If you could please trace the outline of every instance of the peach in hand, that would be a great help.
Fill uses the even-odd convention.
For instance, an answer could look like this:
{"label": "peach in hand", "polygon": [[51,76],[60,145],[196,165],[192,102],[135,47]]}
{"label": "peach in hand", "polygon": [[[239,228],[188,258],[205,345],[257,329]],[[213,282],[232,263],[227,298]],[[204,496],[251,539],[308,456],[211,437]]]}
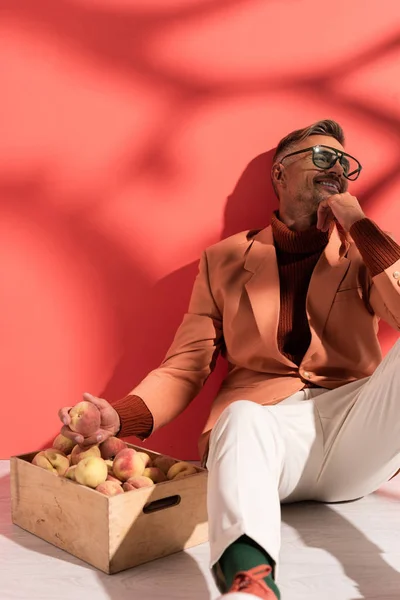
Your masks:
{"label": "peach in hand", "polygon": [[149,478],[145,476],[136,476],[130,478],[124,483],[122,487],[125,492],[143,488],[147,487],[151,487],[155,485],[153,481]]}
{"label": "peach in hand", "polygon": [[109,497],[124,493],[124,491],[121,486],[120,482],[116,483],[114,481],[106,480],[106,481],[98,485],[95,489],[100,492]]}
{"label": "peach in hand", "polygon": [[131,477],[138,475],[142,475],[145,468],[144,462],[135,450],[131,448],[125,448],[117,454],[113,462],[113,472],[116,477],[122,481],[126,481]]}
{"label": "peach in hand", "polygon": [[149,477],[155,484],[160,483],[167,480],[166,476],[159,468],[155,467],[149,467],[144,470],[143,475],[144,476]]}
{"label": "peach in hand", "polygon": [[114,436],[112,436],[100,444],[99,449],[100,447],[101,457],[105,460],[113,459],[121,450],[127,447],[126,443],[122,440]]}
{"label": "peach in hand", "polygon": [[108,473],[107,466],[102,458],[93,456],[90,456],[81,460],[76,467],[75,472],[75,481],[83,485],[93,488],[95,488],[106,481]]}
{"label": "peach in hand", "polygon": [[76,445],[73,449],[70,456],[71,460],[71,464],[74,465],[78,464],[82,459],[91,456],[99,457],[101,456],[99,448],[97,445],[92,446],[86,449]]}
{"label": "peach in hand", "polygon": [[175,480],[183,478],[188,476],[197,473],[197,470],[194,465],[183,461],[179,461],[172,466],[169,470],[166,477],[170,480]]}
{"label": "peach in hand", "polygon": [[69,426],[71,430],[87,438],[97,432],[100,427],[101,417],[99,409],[93,404],[87,401],[81,401],[69,410],[69,415],[71,419]]}
{"label": "peach in hand", "polygon": [[33,457],[32,464],[40,467],[50,471],[58,476],[64,476],[64,475],[69,467],[69,460],[63,453],[56,449],[51,448],[40,452]]}
{"label": "peach in hand", "polygon": [[56,437],[53,442],[53,443],[52,447],[62,452],[66,455],[69,455],[72,451],[73,447],[75,446],[75,442],[72,440],[66,437],[62,434],[61,433],[56,436]]}

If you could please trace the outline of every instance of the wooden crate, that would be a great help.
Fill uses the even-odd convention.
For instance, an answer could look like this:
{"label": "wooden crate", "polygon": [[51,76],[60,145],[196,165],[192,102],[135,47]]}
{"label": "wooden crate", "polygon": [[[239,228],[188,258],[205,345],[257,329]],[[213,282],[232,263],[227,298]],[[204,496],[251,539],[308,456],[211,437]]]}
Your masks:
{"label": "wooden crate", "polygon": [[[196,474],[176,481],[169,481],[158,484],[152,488],[144,488],[109,498],[93,490],[31,464],[34,453],[11,457],[11,502],[13,523],[109,574],[118,572],[208,541],[208,529],[206,503],[207,471],[199,466]],[[153,459],[160,455],[155,452],[145,450]],[[145,449],[129,444],[128,446],[141,451]]]}

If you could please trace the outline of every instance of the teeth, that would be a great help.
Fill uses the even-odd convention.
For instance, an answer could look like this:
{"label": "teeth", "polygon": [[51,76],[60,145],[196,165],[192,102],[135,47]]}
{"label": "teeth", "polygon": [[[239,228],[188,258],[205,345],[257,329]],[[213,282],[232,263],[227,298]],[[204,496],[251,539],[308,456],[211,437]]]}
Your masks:
{"label": "teeth", "polygon": [[337,190],[338,188],[338,186],[331,182],[325,181],[319,181],[321,182],[317,182],[323,185],[325,185],[329,187],[331,187]]}

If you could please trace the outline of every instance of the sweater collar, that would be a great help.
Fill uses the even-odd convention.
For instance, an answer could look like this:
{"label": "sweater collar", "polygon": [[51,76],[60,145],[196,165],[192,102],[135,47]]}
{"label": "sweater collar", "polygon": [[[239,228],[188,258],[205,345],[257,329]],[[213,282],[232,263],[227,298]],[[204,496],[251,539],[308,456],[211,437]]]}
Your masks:
{"label": "sweater collar", "polygon": [[312,226],[307,230],[300,232],[291,230],[279,219],[279,211],[274,211],[271,220],[271,224],[275,247],[283,252],[290,253],[300,253],[309,254],[323,249],[328,244],[330,232],[323,232],[318,230],[316,226]]}

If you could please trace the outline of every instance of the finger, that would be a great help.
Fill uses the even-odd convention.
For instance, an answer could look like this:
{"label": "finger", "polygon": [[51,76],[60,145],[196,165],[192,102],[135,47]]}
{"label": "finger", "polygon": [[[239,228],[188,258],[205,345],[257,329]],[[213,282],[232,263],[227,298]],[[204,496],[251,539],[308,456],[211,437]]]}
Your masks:
{"label": "finger", "polygon": [[83,396],[84,399],[92,403],[99,408],[99,409],[104,408],[109,406],[109,403],[105,400],[101,398],[95,396],[89,393],[84,393]]}
{"label": "finger", "polygon": [[70,411],[72,407],[64,407],[59,410],[58,415],[63,424],[67,426],[70,424],[71,420],[69,415],[69,411]]}
{"label": "finger", "polygon": [[327,206],[327,210],[325,210],[323,214],[323,218],[321,226],[321,229],[324,233],[329,227],[329,225],[332,214],[331,210]]}
{"label": "finger", "polygon": [[100,443],[104,441],[113,434],[110,434],[112,433],[102,429],[100,429],[92,435],[87,437],[83,441],[80,445],[83,447],[87,447],[95,445]]}
{"label": "finger", "polygon": [[326,218],[322,231],[325,232],[329,231],[331,224],[333,221],[334,220],[333,216],[330,215]]}
{"label": "finger", "polygon": [[80,445],[84,442],[84,439],[82,435],[76,433],[71,430],[67,426],[63,426],[61,429],[61,434],[70,439],[76,443]]}
{"label": "finger", "polygon": [[324,201],[319,204],[317,214],[317,228],[321,230],[323,226],[326,219],[326,215],[327,213],[330,209],[328,205],[327,206],[326,201]]}

